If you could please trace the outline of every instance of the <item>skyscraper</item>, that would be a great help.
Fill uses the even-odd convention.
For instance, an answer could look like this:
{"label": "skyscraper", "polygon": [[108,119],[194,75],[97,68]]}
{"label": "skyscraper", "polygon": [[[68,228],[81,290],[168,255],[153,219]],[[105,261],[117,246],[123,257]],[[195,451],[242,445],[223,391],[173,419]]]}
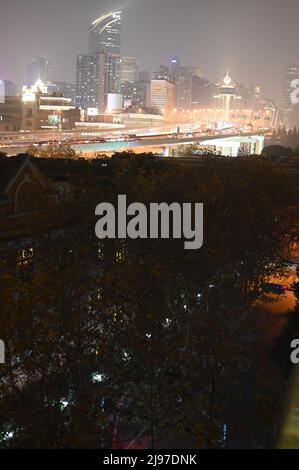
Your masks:
{"label": "skyscraper", "polygon": [[115,77],[115,62],[112,56],[103,52],[99,53],[94,53],[82,54],[77,56],[76,79],[76,105],[84,109],[91,108],[97,108],[99,112],[103,112],[106,107],[106,98],[107,94],[113,92],[113,89]]}
{"label": "skyscraper", "polygon": [[159,71],[155,72],[151,81],[151,107],[161,114],[165,116],[169,120],[172,116],[174,105],[174,85],[172,72],[167,68],[169,67],[161,66]]}
{"label": "skyscraper", "polygon": [[6,98],[7,97],[17,96],[18,92],[18,88],[17,85],[13,82],[8,80],[4,80],[5,94]]}
{"label": "skyscraper", "polygon": [[64,82],[56,81],[48,85],[48,90],[52,92],[53,93],[62,93],[65,98],[69,98],[71,99],[71,103],[74,105],[76,101],[76,84]]}
{"label": "skyscraper", "polygon": [[141,108],[146,108],[150,103],[150,82],[135,81],[137,82],[123,82],[121,85],[121,92],[123,96],[124,100],[124,104],[126,108],[132,108],[136,107]]}
{"label": "skyscraper", "polygon": [[115,76],[113,77],[112,90],[110,91],[116,93],[120,91],[121,75],[121,17],[122,11],[114,12],[103,15],[92,23],[89,29],[89,53],[102,53],[109,54],[111,57],[110,61],[115,61],[113,68],[115,71]]}
{"label": "skyscraper", "polygon": [[158,70],[154,72],[153,77],[154,80],[167,80],[173,83],[174,81],[174,75],[171,70],[167,66],[161,65]]}
{"label": "skyscraper", "polygon": [[137,61],[135,57],[122,57],[121,62],[121,82],[123,83],[128,82],[132,83],[137,81],[138,77],[138,72]]}
{"label": "skyscraper", "polygon": [[176,56],[171,59],[171,69],[174,75],[175,73],[176,75],[176,73],[180,67],[180,59]]}
{"label": "skyscraper", "polygon": [[34,85],[38,80],[42,80],[45,83],[49,82],[54,80],[55,70],[53,64],[46,59],[41,57],[35,57],[32,61],[27,68],[27,85],[30,86]]}
{"label": "skyscraper", "polygon": [[171,60],[171,66],[174,78],[175,88],[175,107],[178,109],[185,109],[190,110],[202,102],[204,102],[204,98],[202,97],[204,89],[204,82],[202,79],[202,75],[200,67],[189,66],[181,66],[179,58],[175,57]]}

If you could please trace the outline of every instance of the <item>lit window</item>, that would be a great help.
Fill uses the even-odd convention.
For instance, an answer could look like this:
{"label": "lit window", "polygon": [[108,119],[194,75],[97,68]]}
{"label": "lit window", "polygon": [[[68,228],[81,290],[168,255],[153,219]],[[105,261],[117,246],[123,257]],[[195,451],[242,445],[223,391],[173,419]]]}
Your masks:
{"label": "lit window", "polygon": [[33,248],[31,248],[27,249],[19,250],[17,253],[17,266],[28,266],[32,264],[33,260],[34,252]]}

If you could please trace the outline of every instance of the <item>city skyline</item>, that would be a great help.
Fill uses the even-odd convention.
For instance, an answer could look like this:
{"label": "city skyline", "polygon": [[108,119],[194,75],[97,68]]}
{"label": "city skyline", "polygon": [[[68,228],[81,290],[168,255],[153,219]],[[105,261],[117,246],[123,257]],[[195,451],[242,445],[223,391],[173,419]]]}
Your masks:
{"label": "city skyline", "polygon": [[[73,1],[71,10],[67,0],[60,2],[52,1],[50,9],[46,3],[29,0],[25,6],[18,0],[12,0],[1,16],[3,20],[0,33],[0,72],[4,79],[13,80],[20,84],[25,83],[26,67],[33,57],[39,56],[44,57],[56,65],[58,81],[75,82],[75,73],[76,55],[83,53],[88,49],[88,30],[90,23],[103,14],[115,9],[123,10],[123,42],[122,55],[136,57],[141,69],[155,70],[161,64],[169,64],[171,56],[178,55],[183,65],[200,66],[205,77],[213,81],[219,80],[228,65],[234,78],[239,83],[262,85],[264,94],[281,104],[284,72],[286,64],[299,63],[299,38],[296,34],[295,21],[299,13],[299,5],[293,0],[287,0],[282,8],[276,0],[266,0],[261,4],[254,0],[247,5],[240,5],[236,0],[226,0],[223,8],[224,3],[217,0],[197,2],[189,0],[183,4],[175,0],[152,1],[150,5],[142,0],[112,1],[99,2],[92,0],[88,0],[83,6],[78,0]],[[20,34],[22,26],[15,16],[16,11],[30,30],[21,41],[16,39]],[[221,14],[218,8],[222,4]],[[55,32],[52,28],[55,21]],[[10,47],[6,48],[8,42]]]}

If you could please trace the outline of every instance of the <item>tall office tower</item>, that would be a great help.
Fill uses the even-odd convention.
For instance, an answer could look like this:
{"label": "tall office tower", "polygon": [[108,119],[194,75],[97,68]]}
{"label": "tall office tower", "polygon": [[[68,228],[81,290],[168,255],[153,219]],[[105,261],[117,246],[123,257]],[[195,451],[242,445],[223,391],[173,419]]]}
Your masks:
{"label": "tall office tower", "polygon": [[48,89],[49,92],[54,94],[55,93],[62,93],[65,98],[70,98],[71,100],[72,105],[75,105],[76,99],[76,85],[72,83],[63,82],[59,82],[55,81],[56,82],[47,83]]}
{"label": "tall office tower", "polygon": [[213,84],[209,80],[196,76],[192,76],[192,81],[191,104],[191,109],[195,110],[202,108],[209,108],[212,104],[215,89]]}
{"label": "tall office tower", "polygon": [[117,93],[120,91],[121,77],[121,18],[122,12],[118,12],[113,12],[102,16],[93,22],[89,29],[89,48],[88,52],[91,54],[96,53],[103,53],[111,55],[110,62],[114,62],[113,68],[114,74],[111,93]]}
{"label": "tall office tower", "polygon": [[292,102],[291,97],[292,91],[294,90],[294,86],[292,86],[294,81],[299,79],[299,67],[293,64],[287,66],[285,72],[284,80],[283,97],[283,118],[284,124],[287,128],[291,128],[295,126],[298,126],[299,122],[299,105]]}
{"label": "tall office tower", "polygon": [[180,109],[191,109],[192,105],[192,75],[188,74],[182,73],[178,69],[175,74],[175,90],[174,94],[175,94],[174,102],[175,108]]}
{"label": "tall office tower", "polygon": [[149,71],[139,71],[138,74],[138,81],[141,82],[146,82],[150,83],[151,77],[151,75]]}
{"label": "tall office tower", "polygon": [[38,80],[42,80],[45,83],[53,81],[55,78],[55,69],[52,63],[44,58],[40,57],[36,57],[38,58],[34,58],[27,68],[27,85],[30,86],[34,85]]}
{"label": "tall office tower", "polygon": [[249,110],[254,110],[259,109],[259,102],[261,98],[261,87],[256,85],[252,84],[249,86],[245,86],[241,84],[237,84],[237,95],[241,97],[240,106],[241,109]]}
{"label": "tall office tower", "polygon": [[82,109],[97,108],[99,112],[104,112],[107,104],[106,101],[107,94],[113,92],[115,77],[115,61],[111,55],[101,52],[102,53],[82,54],[77,56],[76,77],[76,105]]}
{"label": "tall office tower", "polygon": [[124,102],[124,108],[146,108],[150,103],[150,82],[135,81],[137,82],[123,82],[121,85],[121,92],[123,96]]}
{"label": "tall office tower", "polygon": [[171,70],[174,75],[175,75],[180,67],[180,59],[176,56],[174,56],[171,60]]}
{"label": "tall office tower", "polygon": [[159,70],[153,74],[153,78],[151,81],[151,107],[161,114],[165,116],[169,121],[172,117],[174,105],[174,87],[173,76],[168,67],[161,66]]}
{"label": "tall office tower", "polygon": [[76,85],[74,84],[69,83],[65,82],[55,81],[56,82],[49,83],[48,86],[48,90],[52,93],[62,93],[65,98],[67,98],[71,99],[72,106],[73,105],[74,105],[76,101]]}
{"label": "tall office tower", "polygon": [[10,97],[17,96],[18,94],[18,89],[17,85],[13,82],[8,80],[4,80],[4,85],[5,95],[6,97]]}
{"label": "tall office tower", "polygon": [[185,109],[190,110],[194,107],[206,101],[204,97],[206,91],[204,82],[202,78],[201,68],[192,66],[181,66],[179,58],[175,57],[171,61],[171,67],[174,78],[175,88],[175,107],[178,109]]}
{"label": "tall office tower", "polygon": [[132,57],[122,57],[121,62],[121,83],[129,82],[132,83],[137,81],[138,79],[138,71],[137,62],[136,58]]}
{"label": "tall office tower", "polygon": [[122,82],[121,87],[121,92],[123,95],[125,108],[146,108],[151,106],[151,98],[150,94],[151,84],[151,77],[149,71],[142,71],[137,73],[137,77],[136,81],[132,82]]}
{"label": "tall office tower", "polygon": [[153,79],[156,80],[167,80],[173,83],[174,81],[174,75],[171,70],[167,66],[161,65],[159,68],[159,70],[154,72],[153,75]]}

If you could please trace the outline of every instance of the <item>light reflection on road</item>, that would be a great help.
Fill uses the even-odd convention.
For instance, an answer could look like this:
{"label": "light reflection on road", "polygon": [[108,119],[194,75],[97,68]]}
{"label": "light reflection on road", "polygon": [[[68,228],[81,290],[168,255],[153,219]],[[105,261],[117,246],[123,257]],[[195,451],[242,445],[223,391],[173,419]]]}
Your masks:
{"label": "light reflection on road", "polygon": [[[264,346],[272,342],[274,338],[280,335],[287,321],[284,315],[289,311],[293,311],[295,308],[297,303],[297,299],[293,291],[289,290],[282,295],[278,295],[272,294],[268,296],[270,298],[269,302],[262,303],[261,305],[270,315],[267,320],[267,325],[265,337],[263,339]],[[299,261],[299,248],[296,251],[292,253],[292,259],[293,264],[284,276],[275,278],[275,277],[269,279],[269,282],[283,284],[281,285],[286,285],[291,288],[294,283],[299,282],[299,279],[296,272]]]}
{"label": "light reflection on road", "polygon": [[[274,302],[270,302],[263,305],[270,310],[274,314],[280,314],[284,313],[289,310],[293,310],[296,305],[296,298],[293,291],[287,290],[284,295],[274,295],[274,294],[270,296]],[[291,287],[294,283],[298,282],[298,278],[296,272],[296,267],[294,264],[290,269],[290,271],[285,274],[285,276],[277,278],[272,278],[269,282],[277,283]]]}

